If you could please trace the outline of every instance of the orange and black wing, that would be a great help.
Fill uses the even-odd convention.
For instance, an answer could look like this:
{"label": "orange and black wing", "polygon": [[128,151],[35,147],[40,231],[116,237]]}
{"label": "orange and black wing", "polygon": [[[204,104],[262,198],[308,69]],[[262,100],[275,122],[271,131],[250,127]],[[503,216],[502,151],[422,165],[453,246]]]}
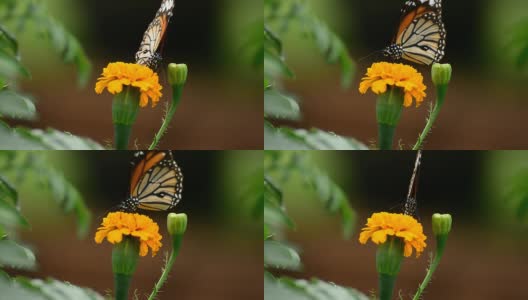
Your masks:
{"label": "orange and black wing", "polygon": [[442,17],[441,8],[442,10],[441,0],[408,0],[402,10],[402,16],[394,42],[394,44],[399,45],[402,50],[402,58],[416,63],[429,65],[442,59],[445,53],[445,48],[446,32]]}
{"label": "orange and black wing", "polygon": [[157,52],[162,40],[164,39],[168,24],[172,15],[172,11],[174,7],[174,0],[164,0],[153,21],[149,25],[145,32],[141,43],[139,49],[136,54],[136,63],[149,66],[152,66],[156,57]]}
{"label": "orange and black wing", "polygon": [[130,185],[130,199],[133,199],[138,208],[148,210],[167,210],[173,208],[181,199],[183,176],[180,169],[174,160],[170,151],[152,151],[146,152],[140,151],[135,153],[135,159]]}

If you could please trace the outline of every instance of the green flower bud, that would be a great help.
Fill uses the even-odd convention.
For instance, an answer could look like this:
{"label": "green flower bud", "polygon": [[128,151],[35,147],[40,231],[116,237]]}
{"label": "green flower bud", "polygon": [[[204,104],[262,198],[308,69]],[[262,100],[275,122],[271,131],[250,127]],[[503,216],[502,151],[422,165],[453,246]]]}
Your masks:
{"label": "green flower bud", "polygon": [[452,68],[450,64],[442,64],[434,63],[432,67],[432,79],[433,83],[437,86],[442,85],[446,85],[450,82],[452,73]]}
{"label": "green flower bud", "polygon": [[185,233],[187,225],[187,215],[184,213],[177,214],[175,213],[169,213],[167,217],[167,227],[169,234],[173,236],[176,235],[182,235]]}
{"label": "green flower bud", "polygon": [[170,63],[168,66],[168,80],[169,84],[173,86],[176,85],[184,85],[186,81],[188,72],[188,69],[186,64],[180,64]]}
{"label": "green flower bud", "polygon": [[432,221],[433,233],[437,236],[443,235],[442,236],[448,235],[451,229],[452,223],[452,218],[450,214],[444,214],[434,213],[432,217]]}

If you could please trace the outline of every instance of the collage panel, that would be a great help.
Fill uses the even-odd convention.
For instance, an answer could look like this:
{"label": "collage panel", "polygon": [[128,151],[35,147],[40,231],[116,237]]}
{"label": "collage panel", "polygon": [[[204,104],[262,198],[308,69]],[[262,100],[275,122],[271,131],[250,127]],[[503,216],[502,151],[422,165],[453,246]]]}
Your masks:
{"label": "collage panel", "polygon": [[528,265],[526,236],[528,181],[528,151],[426,151],[422,152],[286,151],[267,151],[264,165],[266,205],[265,212],[264,273],[265,299],[273,300],[290,299],[381,299],[527,299],[528,290],[519,276]]}
{"label": "collage panel", "polygon": [[0,299],[18,300],[73,299],[261,299],[263,294],[261,266],[262,252],[261,231],[263,226],[258,194],[262,189],[262,153],[258,151],[168,151],[145,152],[120,151],[0,151]]}
{"label": "collage panel", "polygon": [[254,0],[199,1],[155,0],[123,0],[115,1],[93,0],[72,1],[64,0],[2,0],[0,6],[0,149],[42,150],[153,149],[210,150],[254,150],[263,148],[263,134],[257,119],[262,115],[261,92],[262,64],[260,42],[254,37],[262,31],[261,4]]}
{"label": "collage panel", "polygon": [[525,117],[528,113],[526,78],[528,38],[528,2],[512,0],[470,0],[462,2],[439,0],[410,0],[390,1],[340,0],[324,1],[270,0],[264,2],[265,45],[264,80],[264,120],[265,150],[419,150],[528,150],[528,141],[522,138],[527,129]]}

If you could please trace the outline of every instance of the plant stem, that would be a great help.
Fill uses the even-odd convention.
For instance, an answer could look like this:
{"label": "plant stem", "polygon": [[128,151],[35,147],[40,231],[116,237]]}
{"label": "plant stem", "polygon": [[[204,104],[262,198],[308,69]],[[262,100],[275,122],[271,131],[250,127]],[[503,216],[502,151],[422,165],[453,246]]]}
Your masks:
{"label": "plant stem", "polygon": [[397,276],[393,276],[385,274],[379,274],[379,292],[380,290],[379,300],[390,300],[392,297],[395,281]]}
{"label": "plant stem", "polygon": [[131,128],[132,126],[121,124],[114,124],[114,130],[115,134],[114,141],[116,150],[127,150],[128,148],[129,140],[131,132]]}
{"label": "plant stem", "polygon": [[393,140],[395,131],[395,127],[385,124],[380,124],[382,123],[378,124],[378,144],[379,150],[392,150]]}
{"label": "plant stem", "polygon": [[130,284],[131,278],[131,276],[122,274],[114,274],[115,290],[115,299],[118,300],[127,300],[128,298],[128,292]]}
{"label": "plant stem", "polygon": [[175,113],[183,92],[183,85],[174,85],[173,88],[173,99],[171,103],[170,107],[167,112],[161,127],[155,136],[153,141],[151,145],[149,146],[149,150],[153,150],[158,144],[162,137],[165,133]]}
{"label": "plant stem", "polygon": [[440,237],[437,240],[437,251],[432,263],[431,264],[424,279],[413,298],[413,300],[418,300],[425,289],[429,283],[431,279],[433,274],[438,266],[443,255],[447,239],[447,235]]}
{"label": "plant stem", "polygon": [[167,279],[170,271],[175,261],[180,249],[183,237],[183,234],[176,234],[173,238],[173,245],[170,257],[166,264],[162,273],[162,275],[156,284],[151,294],[148,299],[149,300],[154,300],[158,292],[161,288]]}
{"label": "plant stem", "polygon": [[442,86],[437,86],[437,100],[431,113],[429,117],[425,127],[413,148],[413,150],[419,150],[422,146],[422,145],[433,126],[441,110],[443,104],[445,100],[445,96],[447,91],[447,85]]}

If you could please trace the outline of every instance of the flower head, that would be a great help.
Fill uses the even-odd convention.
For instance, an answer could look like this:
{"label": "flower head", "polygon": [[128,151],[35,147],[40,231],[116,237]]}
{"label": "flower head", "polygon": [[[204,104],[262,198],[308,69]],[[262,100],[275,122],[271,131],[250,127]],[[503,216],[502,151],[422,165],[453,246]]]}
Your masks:
{"label": "flower head", "polygon": [[132,63],[117,62],[113,63],[109,63],[107,67],[103,69],[102,77],[99,77],[95,87],[95,92],[100,95],[106,87],[111,94],[116,94],[121,93],[123,89],[123,85],[126,85],[139,88],[140,93],[140,98],[139,105],[142,107],[148,106],[149,98],[152,102],[152,107],[156,106],[162,94],[161,93],[162,87],[159,83],[159,77],[153,70],[146,66]]}
{"label": "flower head", "polygon": [[368,220],[365,228],[363,228],[359,238],[360,243],[365,244],[370,239],[377,244],[382,244],[387,242],[387,235],[402,238],[404,245],[404,256],[407,257],[411,256],[414,247],[417,258],[426,247],[425,241],[427,237],[423,233],[423,227],[418,221],[409,215],[382,212],[380,213],[374,213]]}
{"label": "flower head", "polygon": [[134,214],[122,212],[111,212],[104,219],[95,236],[95,243],[102,243],[105,238],[111,243],[114,244],[122,242],[124,234],[125,235],[138,238],[140,244],[140,248],[139,252],[140,256],[147,256],[149,246],[152,251],[152,256],[154,256],[159,250],[162,245],[161,242],[162,237],[159,233],[159,226],[150,218],[144,215],[134,213]]}
{"label": "flower head", "polygon": [[425,91],[426,87],[423,83],[423,76],[414,68],[408,65],[383,62],[379,62],[373,64],[367,71],[360,84],[359,89],[360,93],[365,94],[370,87],[374,93],[379,95],[385,93],[387,90],[387,86],[392,86],[402,88],[404,95],[404,107],[411,107],[414,97],[417,108],[422,102],[426,95]]}

